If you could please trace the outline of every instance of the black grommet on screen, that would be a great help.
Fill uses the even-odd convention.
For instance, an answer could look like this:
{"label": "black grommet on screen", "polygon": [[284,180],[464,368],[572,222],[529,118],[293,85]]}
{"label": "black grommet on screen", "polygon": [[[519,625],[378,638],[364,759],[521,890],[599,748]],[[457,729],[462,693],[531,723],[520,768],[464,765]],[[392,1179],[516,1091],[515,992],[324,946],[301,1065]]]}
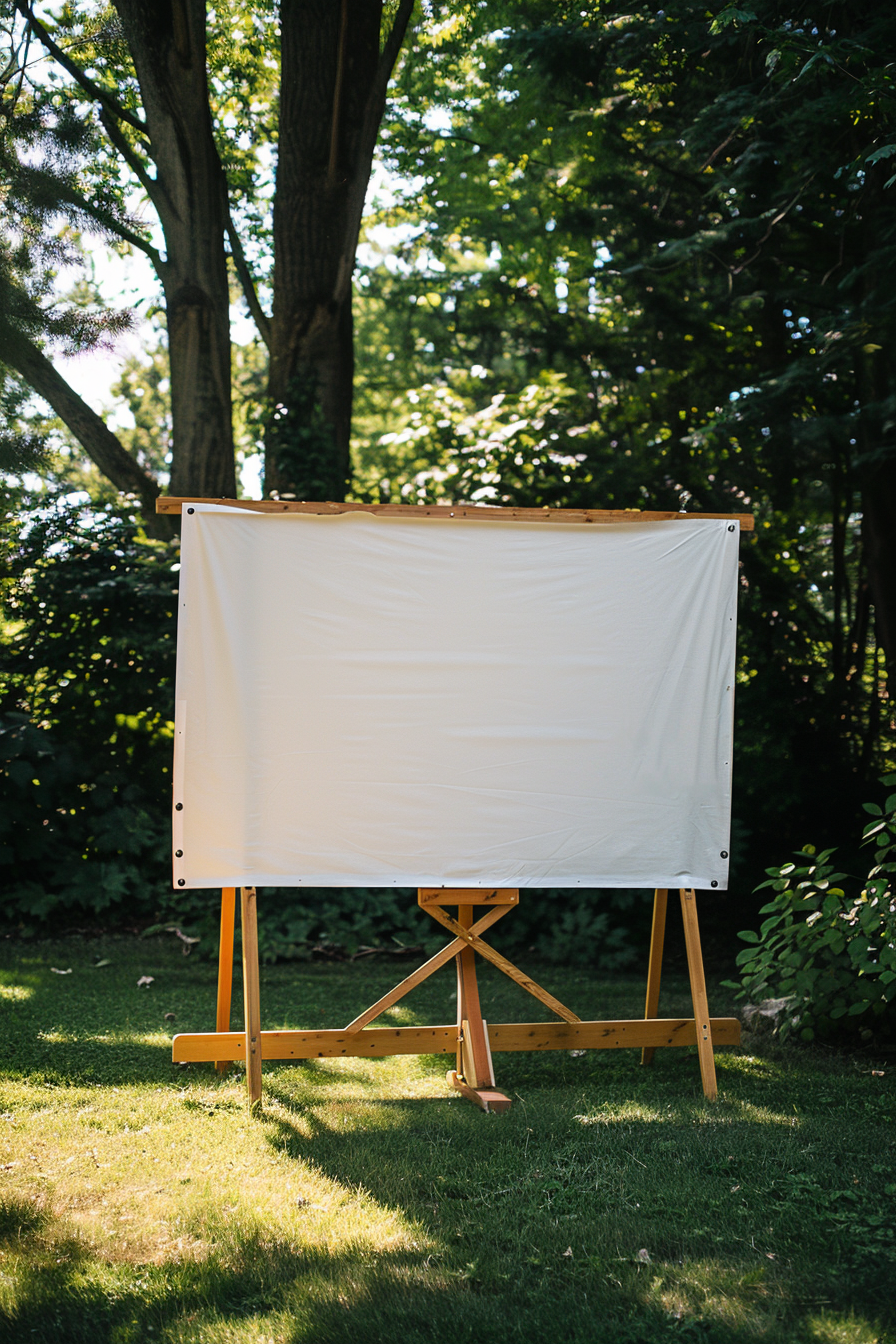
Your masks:
{"label": "black grommet on screen", "polygon": [[180,849],[178,849],[175,854],[175,858],[179,858],[183,857],[183,851]]}
{"label": "black grommet on screen", "polygon": [[185,879],[179,879],[177,885],[181,887],[185,885]]}
{"label": "black grommet on screen", "polygon": [[[729,525],[727,530],[732,533],[735,529],[733,523]],[[192,510],[189,511],[192,512]]]}
{"label": "black grommet on screen", "polygon": [[714,880],[710,883],[712,888],[717,888],[718,886],[718,882]]}
{"label": "black grommet on screen", "polygon": [[726,851],[721,851],[719,856],[723,859],[727,859],[728,857],[728,852]]}
{"label": "black grommet on screen", "polygon": [[[187,511],[190,515],[194,514],[195,511],[193,507],[189,507]],[[728,529],[731,530],[733,529]]]}
{"label": "black grommet on screen", "polygon": [[175,806],[175,810],[179,811],[184,809],[183,808],[183,804],[178,802]]}

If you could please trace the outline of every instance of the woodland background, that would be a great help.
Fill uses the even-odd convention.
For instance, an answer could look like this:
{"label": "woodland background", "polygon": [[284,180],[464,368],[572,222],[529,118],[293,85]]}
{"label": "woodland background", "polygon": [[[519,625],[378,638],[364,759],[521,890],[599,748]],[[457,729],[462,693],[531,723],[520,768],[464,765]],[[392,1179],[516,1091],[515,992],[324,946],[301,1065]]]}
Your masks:
{"label": "woodland background", "polygon": [[[862,805],[888,806],[881,784],[896,732],[887,676],[896,666],[896,10],[881,0],[629,5],[603,0],[280,0],[119,0],[115,3],[4,3],[0,125],[0,877],[6,918],[17,931],[173,923],[191,937],[213,927],[214,897],[169,892],[169,807],[177,537],[152,510],[157,493],[231,495],[241,488],[304,498],[754,512],[758,529],[742,546],[731,894],[703,907],[721,942],[754,917],[763,873],[808,844],[841,847],[839,863],[859,875]],[[267,956],[349,953],[421,940],[408,893],[282,892],[261,931]],[[636,956],[648,906],[645,893],[591,892],[563,916],[540,954],[613,968]],[[85,390],[84,351],[128,350],[105,406]],[[516,941],[532,943],[547,895],[517,912]]]}

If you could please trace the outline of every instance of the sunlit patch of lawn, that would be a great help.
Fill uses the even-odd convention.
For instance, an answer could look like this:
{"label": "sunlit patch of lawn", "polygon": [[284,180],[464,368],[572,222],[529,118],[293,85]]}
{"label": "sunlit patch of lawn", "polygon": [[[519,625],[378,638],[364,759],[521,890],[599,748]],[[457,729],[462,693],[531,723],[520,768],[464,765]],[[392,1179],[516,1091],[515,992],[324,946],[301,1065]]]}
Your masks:
{"label": "sunlit patch of lawn", "polygon": [[[726,1344],[882,1344],[895,1339],[896,1183],[893,1071],[885,1061],[765,1047],[760,1040],[717,1058],[722,1099],[713,1107],[701,1095],[696,1059],[689,1051],[658,1052],[653,1068],[641,1069],[635,1051],[496,1056],[499,1082],[515,1101],[507,1115],[483,1115],[447,1091],[445,1057],[319,1060],[300,1065],[265,1065],[263,1114],[249,1117],[241,1073],[171,1065],[170,1038],[177,1031],[210,1029],[216,968],[158,941],[74,942],[52,945],[6,943],[0,947],[0,1016],[4,1045],[0,1081],[0,1340],[257,1342],[344,1341],[412,1344],[501,1337],[623,1342],[699,1339]],[[368,962],[343,966],[279,965],[262,971],[263,1015],[268,1026],[341,1026],[397,979],[395,966]],[[643,996],[637,978],[594,984],[581,973],[549,970],[539,978],[578,1011],[596,1016],[637,1016]],[[447,972],[403,1003],[401,1021],[451,1021],[453,977]],[[532,1017],[529,1003],[513,986],[484,975],[485,1014],[493,1020]],[[662,1011],[686,1011],[686,986],[672,980]]]}

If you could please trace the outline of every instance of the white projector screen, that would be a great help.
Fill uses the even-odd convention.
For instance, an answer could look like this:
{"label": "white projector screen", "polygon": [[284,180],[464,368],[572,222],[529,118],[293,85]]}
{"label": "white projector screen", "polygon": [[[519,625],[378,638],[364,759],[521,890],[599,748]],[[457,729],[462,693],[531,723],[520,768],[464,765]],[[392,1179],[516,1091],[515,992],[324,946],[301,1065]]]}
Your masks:
{"label": "white projector screen", "polygon": [[199,504],[183,510],[174,781],[174,881],[176,886],[717,887],[727,887],[739,527],[726,519],[600,524],[413,516],[270,514]]}

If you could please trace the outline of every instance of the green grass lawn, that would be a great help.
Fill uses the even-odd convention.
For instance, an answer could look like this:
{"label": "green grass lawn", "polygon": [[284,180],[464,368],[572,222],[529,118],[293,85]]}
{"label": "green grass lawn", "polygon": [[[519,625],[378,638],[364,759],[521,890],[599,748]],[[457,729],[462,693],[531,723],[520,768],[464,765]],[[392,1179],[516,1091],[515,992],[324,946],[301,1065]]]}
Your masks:
{"label": "green grass lawn", "polygon": [[[264,1113],[251,1119],[238,1070],[220,1079],[209,1065],[172,1066],[170,1036],[213,1027],[216,968],[164,940],[112,939],[0,944],[0,1015],[3,1037],[0,1137],[0,1341],[108,1341],[361,1341],[365,1344],[456,1344],[463,1340],[716,1341],[720,1344],[865,1344],[896,1340],[896,1066],[875,1058],[777,1047],[755,1040],[717,1058],[721,1100],[703,1101],[695,1052],[662,1050],[647,1070],[633,1051],[496,1055],[497,1083],[515,1099],[507,1115],[484,1115],[446,1089],[447,1057],[322,1061],[264,1068]],[[261,970],[264,1027],[341,1026],[410,969],[409,964],[280,965]],[[586,973],[526,966],[583,1017],[637,1017],[644,1001],[640,978],[595,982]],[[387,1022],[452,1021],[454,974],[446,969],[391,1011]],[[525,995],[486,967],[482,973],[483,1012],[492,1021],[545,1017]],[[664,1016],[687,1011],[686,984],[672,977],[660,1007]],[[730,999],[710,986],[714,1014],[731,1011]]]}

